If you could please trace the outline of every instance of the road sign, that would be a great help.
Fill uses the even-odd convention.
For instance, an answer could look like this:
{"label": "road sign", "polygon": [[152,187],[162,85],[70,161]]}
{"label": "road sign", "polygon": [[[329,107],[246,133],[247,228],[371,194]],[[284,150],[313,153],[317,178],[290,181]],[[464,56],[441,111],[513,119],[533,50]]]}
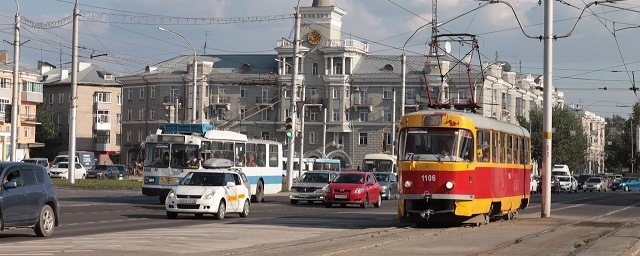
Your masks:
{"label": "road sign", "polygon": [[636,158],[630,158],[630,162],[632,163],[636,163]]}

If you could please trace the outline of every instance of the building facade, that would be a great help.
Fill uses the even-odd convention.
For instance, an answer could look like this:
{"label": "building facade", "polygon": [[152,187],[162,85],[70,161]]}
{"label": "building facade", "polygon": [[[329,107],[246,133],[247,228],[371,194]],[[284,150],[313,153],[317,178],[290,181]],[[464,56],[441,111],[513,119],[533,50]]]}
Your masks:
{"label": "building facade", "polygon": [[[285,122],[291,111],[290,107],[291,95],[295,93],[299,99],[296,112],[300,114],[295,151],[305,157],[323,157],[340,159],[344,166],[357,169],[366,154],[393,150],[393,124],[401,115],[428,108],[430,94],[432,100],[439,100],[439,72],[427,72],[425,77],[425,56],[406,56],[406,94],[401,96],[401,56],[369,55],[369,44],[355,39],[343,39],[341,31],[342,18],[347,12],[328,1],[314,1],[311,7],[300,7],[302,21],[301,32],[302,43],[299,48],[299,75],[295,80],[300,90],[292,93],[293,42],[283,39],[276,42],[275,55],[212,55],[198,56],[197,87],[206,86],[205,95],[197,94],[193,99],[193,56],[181,56],[168,60],[137,74],[118,78],[123,87],[123,150],[122,161],[139,160],[140,145],[144,138],[168,122],[192,122],[213,124],[215,129],[229,130],[244,133],[249,137],[275,140],[285,143]],[[470,100],[472,90],[479,107],[478,113],[511,123],[517,123],[516,116],[521,115],[527,118],[529,110],[542,104],[542,78],[531,75],[518,76],[500,62],[472,68],[471,77],[478,78],[470,86],[465,67],[457,66],[446,60],[434,67],[432,63],[428,70],[448,69],[451,65],[456,69],[447,82],[446,99],[450,102],[465,102]],[[553,95],[554,104],[564,105],[564,94],[556,91]],[[425,78],[430,81],[428,94]],[[405,105],[400,104],[403,96]],[[192,119],[195,108],[196,118]]]}
{"label": "building facade", "polygon": [[[90,151],[95,153],[97,163],[106,164],[119,163],[121,127],[120,123],[122,102],[121,85],[114,80],[114,73],[94,64],[83,62],[79,62],[77,85],[76,147],[76,151]],[[44,84],[44,102],[53,110],[53,122],[58,125],[60,136],[64,143],[60,145],[48,145],[61,152],[68,151],[69,143],[69,126],[71,95],[71,81],[70,70],[66,68],[56,68],[46,63],[40,62],[39,66],[41,78]]]}

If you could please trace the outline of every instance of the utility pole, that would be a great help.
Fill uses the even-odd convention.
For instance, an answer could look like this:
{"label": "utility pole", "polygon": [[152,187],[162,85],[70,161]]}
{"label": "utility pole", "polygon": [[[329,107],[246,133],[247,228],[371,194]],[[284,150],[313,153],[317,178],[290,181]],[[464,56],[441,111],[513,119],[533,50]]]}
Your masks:
{"label": "utility pole", "polygon": [[18,0],[14,0],[16,4],[16,9],[14,35],[14,58],[13,79],[12,98],[11,121],[10,155],[10,161],[17,161],[16,154],[17,150],[18,122],[19,122],[18,111],[20,105],[19,92],[19,67],[20,45],[20,26],[19,5],[17,1]]}
{"label": "utility pole", "polygon": [[395,155],[396,135],[396,90],[394,86],[392,90],[393,90],[392,111],[392,126],[391,137],[392,135],[391,144],[391,155]]}
{"label": "utility pole", "polygon": [[287,172],[287,190],[290,190],[292,185],[293,179],[292,175],[293,173],[294,158],[295,142],[295,135],[297,119],[296,107],[297,91],[298,62],[298,55],[300,36],[300,24],[299,1],[296,7],[295,18],[295,29],[293,47],[293,57],[292,76],[290,98],[290,115],[293,134],[288,138],[288,143]]}
{"label": "utility pole", "polygon": [[304,83],[301,87],[301,93],[300,91],[301,98],[298,105],[300,112],[299,111],[300,123],[300,131],[299,136],[300,140],[299,159],[299,167],[298,178],[302,175],[305,163],[303,162],[304,148],[304,141],[305,143],[304,136],[305,110],[305,88]]}
{"label": "utility pole", "polygon": [[552,165],[551,161],[552,147],[552,107],[551,96],[553,92],[552,88],[553,52],[553,40],[555,39],[553,33],[553,0],[544,0],[544,34],[543,38],[544,42],[543,74],[544,78],[543,103],[543,129],[542,136],[543,147],[542,151],[543,155],[543,173],[542,177],[543,183],[542,190],[541,217],[546,218],[550,217],[551,203],[551,169]]}
{"label": "utility pole", "polygon": [[69,136],[68,175],[68,179],[71,184],[75,183],[75,166],[76,144],[76,127],[77,119],[76,121],[77,105],[77,99],[78,53],[78,23],[79,16],[78,1],[76,0],[73,13],[73,22],[72,53],[71,90],[70,117]]}

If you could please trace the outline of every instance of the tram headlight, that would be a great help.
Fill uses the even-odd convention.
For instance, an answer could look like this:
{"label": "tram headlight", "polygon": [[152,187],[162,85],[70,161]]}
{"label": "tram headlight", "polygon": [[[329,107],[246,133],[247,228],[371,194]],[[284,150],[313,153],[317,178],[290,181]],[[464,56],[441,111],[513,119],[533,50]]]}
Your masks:
{"label": "tram headlight", "polygon": [[404,187],[407,188],[411,188],[412,186],[412,182],[408,180],[404,182]]}
{"label": "tram headlight", "polygon": [[446,188],[450,190],[454,187],[454,183],[451,181],[447,181],[445,185]]}
{"label": "tram headlight", "polygon": [[172,199],[173,199],[177,196],[175,196],[175,191],[173,190],[171,190],[168,195],[167,198]]}

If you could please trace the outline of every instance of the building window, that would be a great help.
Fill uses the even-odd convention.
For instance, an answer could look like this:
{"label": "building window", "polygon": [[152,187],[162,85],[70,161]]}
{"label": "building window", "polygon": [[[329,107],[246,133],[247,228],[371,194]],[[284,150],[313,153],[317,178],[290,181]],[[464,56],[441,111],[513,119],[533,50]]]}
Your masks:
{"label": "building window", "polygon": [[361,145],[365,145],[369,144],[367,142],[367,135],[368,137],[367,133],[360,133],[359,136],[359,144]]}
{"label": "building window", "polygon": [[383,136],[384,142],[386,145],[388,147],[393,144],[391,133],[384,133]]}
{"label": "building window", "polygon": [[334,133],[334,142],[337,144],[343,144],[343,136],[339,133],[335,132],[337,133]]}
{"label": "building window", "polygon": [[393,91],[391,87],[384,87],[383,90],[383,99],[392,99],[393,93]]}
{"label": "building window", "polygon": [[139,109],[139,115],[138,120],[143,120],[144,118],[144,109]]}
{"label": "building window", "polygon": [[31,128],[29,127],[25,127],[24,130],[24,138],[30,138]]}
{"label": "building window", "polygon": [[115,144],[118,146],[122,145],[121,144],[121,138],[122,140],[121,135],[122,134],[116,134],[116,139]]}
{"label": "building window", "polygon": [[110,131],[106,130],[107,131],[102,131],[96,131],[95,136],[94,134],[95,143],[104,144],[109,144],[110,142]]}
{"label": "building window", "polygon": [[10,100],[7,98],[0,98],[0,113],[6,113],[8,109],[8,107],[6,107],[10,105]]}
{"label": "building window", "polygon": [[59,93],[59,101],[57,101],[61,104],[64,103],[64,93]]}
{"label": "building window", "polygon": [[122,105],[122,96],[119,94],[117,94],[117,105]]}
{"label": "building window", "polygon": [[310,112],[309,116],[309,120],[312,121],[317,121],[317,113],[315,112]]}
{"label": "building window", "polygon": [[332,121],[339,121],[340,110],[338,109],[333,109],[332,112]]}
{"label": "building window", "polygon": [[0,88],[11,88],[12,84],[12,79],[6,78],[0,78]]}
{"label": "building window", "polygon": [[350,110],[347,110],[345,113],[345,117],[347,121],[351,120]]}
{"label": "building window", "polygon": [[53,104],[54,100],[54,94],[49,94],[49,101],[48,99],[49,104]]}
{"label": "building window", "polygon": [[240,98],[247,98],[248,96],[248,89],[244,88],[240,90]]}
{"label": "building window", "polygon": [[225,118],[224,110],[220,109],[216,112],[217,121],[221,121],[226,119]]}
{"label": "building window", "polygon": [[309,135],[309,143],[312,144],[316,144],[318,143],[317,132],[310,132]]}
{"label": "building window", "polygon": [[144,88],[140,88],[139,99],[144,99]]}
{"label": "building window", "polygon": [[132,88],[128,88],[128,100],[132,100],[133,94]]}
{"label": "building window", "polygon": [[156,95],[156,86],[151,86],[150,89],[150,97],[151,99],[155,99]]}
{"label": "building window", "polygon": [[247,109],[246,109],[242,108],[244,109],[240,109],[240,120],[244,120],[246,117],[246,115]]}
{"label": "building window", "polygon": [[132,131],[130,129],[128,132],[127,130],[126,136],[126,140],[127,142],[131,142],[131,138],[132,134],[131,136]]}
{"label": "building window", "polygon": [[149,120],[155,120],[155,110],[151,109],[149,111]]}
{"label": "building window", "polygon": [[369,115],[368,111],[361,111],[359,114],[359,120],[360,122],[364,122],[368,121],[368,117]]}
{"label": "building window", "polygon": [[139,130],[138,131],[138,142],[142,142],[143,140],[143,131]]}
{"label": "building window", "polygon": [[406,99],[409,100],[415,100],[416,98],[415,89],[406,89]]}
{"label": "building window", "polygon": [[312,63],[312,75],[318,75],[318,63]]}
{"label": "building window", "polygon": [[130,121],[132,120],[132,111],[133,110],[129,109],[127,111],[127,120]]}
{"label": "building window", "polygon": [[392,113],[393,115],[392,111],[390,111],[386,110],[388,111],[383,111],[383,118],[384,122],[393,122],[392,117]]}
{"label": "building window", "polygon": [[25,116],[30,117],[31,115],[31,106],[25,106]]}
{"label": "building window", "polygon": [[265,131],[262,131],[261,134],[261,139],[265,140],[269,140],[270,138],[270,133]]}
{"label": "building window", "polygon": [[110,93],[101,92],[97,92],[95,98],[95,102],[100,103],[110,103]]}
{"label": "building window", "polygon": [[117,124],[121,124],[122,118],[122,114],[117,114]]}
{"label": "building window", "polygon": [[268,110],[264,109],[266,110],[261,111],[261,120],[263,121],[267,121],[269,120],[268,115]]}
{"label": "building window", "polygon": [[339,99],[340,93],[339,88],[333,88],[332,91],[332,98],[335,99]]}
{"label": "building window", "polygon": [[310,91],[310,97],[313,98],[317,98],[319,94],[319,90],[316,88],[311,88]]}
{"label": "building window", "polygon": [[62,124],[62,118],[63,120],[62,115],[63,114],[58,113],[56,114],[57,118],[57,122],[55,123],[60,124]]}
{"label": "building window", "polygon": [[100,124],[108,123],[110,122],[109,118],[110,114],[110,111],[106,110],[98,110],[96,116],[96,122]]}

